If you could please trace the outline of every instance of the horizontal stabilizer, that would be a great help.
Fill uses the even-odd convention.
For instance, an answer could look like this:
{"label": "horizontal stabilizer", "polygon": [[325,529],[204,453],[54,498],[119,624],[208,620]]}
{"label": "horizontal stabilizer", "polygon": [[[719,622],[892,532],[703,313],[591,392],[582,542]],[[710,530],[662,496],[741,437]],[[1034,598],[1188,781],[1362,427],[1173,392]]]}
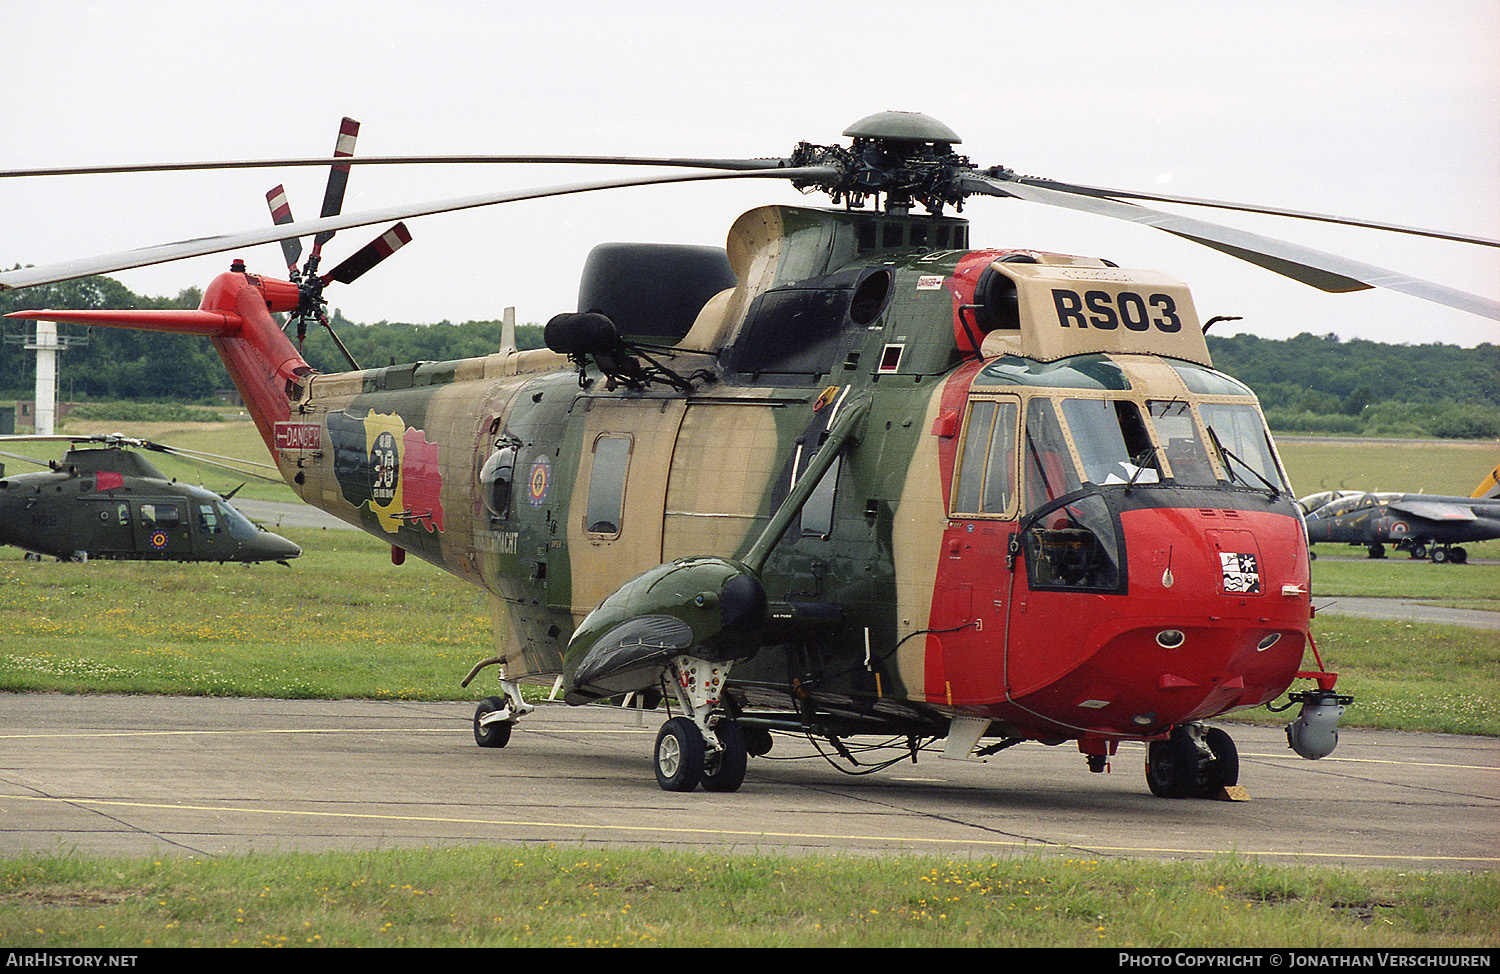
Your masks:
{"label": "horizontal stabilizer", "polygon": [[213,311],[177,309],[150,309],[146,310],[34,310],[11,312],[7,318],[49,321],[72,324],[123,328],[214,337],[232,335],[239,332],[242,322],[238,315]]}

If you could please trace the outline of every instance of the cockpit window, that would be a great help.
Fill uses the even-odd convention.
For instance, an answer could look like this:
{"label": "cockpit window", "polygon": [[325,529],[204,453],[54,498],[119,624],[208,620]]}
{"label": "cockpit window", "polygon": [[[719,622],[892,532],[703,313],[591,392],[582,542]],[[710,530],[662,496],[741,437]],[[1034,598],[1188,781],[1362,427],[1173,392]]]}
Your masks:
{"label": "cockpit window", "polygon": [[1062,404],[1063,413],[1083,467],[1084,479],[1094,484],[1155,483],[1159,480],[1155,451],[1137,405],[1129,400],[1065,399]]}
{"label": "cockpit window", "polygon": [[1025,449],[1024,484],[1026,508],[1031,510],[1080,488],[1081,482],[1074,467],[1066,439],[1063,434],[1055,406],[1048,398],[1032,399],[1028,406],[1025,431]]}
{"label": "cockpit window", "polygon": [[1257,410],[1249,404],[1233,403],[1201,403],[1199,409],[1223,456],[1223,462],[1232,481],[1257,486],[1270,486],[1280,491],[1288,488],[1271,447],[1268,435]]}
{"label": "cockpit window", "polygon": [[1175,398],[1169,401],[1152,401],[1147,405],[1169,474],[1176,483],[1191,486],[1212,486],[1218,481],[1188,402]]}
{"label": "cockpit window", "polygon": [[227,525],[230,535],[237,540],[249,540],[255,538],[259,529],[240,512],[232,506],[226,503],[217,503],[216,506],[221,520]]}

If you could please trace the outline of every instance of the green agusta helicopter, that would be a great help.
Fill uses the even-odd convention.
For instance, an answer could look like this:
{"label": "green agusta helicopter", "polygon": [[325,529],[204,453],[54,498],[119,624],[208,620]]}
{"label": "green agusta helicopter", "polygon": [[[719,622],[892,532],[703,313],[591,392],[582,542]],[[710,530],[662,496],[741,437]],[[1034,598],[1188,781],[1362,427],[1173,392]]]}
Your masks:
{"label": "green agusta helicopter", "polygon": [[0,544],[20,546],[31,560],[46,556],[81,562],[90,558],[201,562],[287,562],[301,555],[300,546],[259,527],[228,503],[230,497],[171,479],[132,448],[167,453],[231,469],[206,455],[115,434],[86,436],[20,436],[2,438],[29,442],[65,440],[73,444],[59,461],[46,461],[7,452],[2,455],[49,468],[43,471],[7,476],[0,465]]}

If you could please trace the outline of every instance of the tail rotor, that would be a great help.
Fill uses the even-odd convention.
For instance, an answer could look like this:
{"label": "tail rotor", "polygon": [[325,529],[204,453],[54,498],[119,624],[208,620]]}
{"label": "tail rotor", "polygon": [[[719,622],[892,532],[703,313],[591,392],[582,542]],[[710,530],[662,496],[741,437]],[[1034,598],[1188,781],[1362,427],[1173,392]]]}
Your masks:
{"label": "tail rotor", "polygon": [[[281,241],[290,280],[299,287],[299,304],[291,319],[297,326],[297,339],[299,348],[305,339],[308,322],[314,322],[325,327],[353,369],[360,368],[331,327],[323,294],[324,287],[331,282],[351,283],[410,241],[411,235],[403,222],[396,224],[325,274],[318,273],[323,247],[336,233],[332,229],[316,233],[311,251],[301,268],[302,246],[300,239],[294,237]],[[351,165],[335,161],[331,166],[320,217],[338,217],[341,212]],[[334,152],[334,160],[352,158],[360,123],[347,117],[342,120]],[[284,186],[278,185],[265,195],[276,226],[292,224],[293,216]]]}

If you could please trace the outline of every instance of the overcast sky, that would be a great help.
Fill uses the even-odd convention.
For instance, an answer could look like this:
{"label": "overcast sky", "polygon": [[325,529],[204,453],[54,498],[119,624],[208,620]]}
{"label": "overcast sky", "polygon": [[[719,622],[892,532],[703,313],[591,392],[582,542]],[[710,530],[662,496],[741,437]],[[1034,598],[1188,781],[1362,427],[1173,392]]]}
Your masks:
{"label": "overcast sky", "polygon": [[[1054,0],[1040,4],[863,2],[491,2],[96,2],[2,0],[0,168],[329,154],[342,115],[360,120],[359,153],[575,153],[744,157],[787,155],[800,140],[828,144],[862,116],[889,109],[925,112],[953,127],[971,161],[1063,180],[1264,204],[1500,237],[1500,5],[1491,0],[1274,0],[1163,4]],[[720,245],[737,214],[764,202],[821,204],[773,181],[750,181],[595,193],[413,220],[411,245],[351,286],[331,286],[330,303],[355,322],[495,319],[510,305],[523,323],[574,308],[581,262],[596,242],[638,240]],[[1309,331],[1390,342],[1500,343],[1500,324],[1387,291],[1329,296],[1158,231],[1011,201],[975,199],[966,207],[976,247],[1022,247],[1106,257],[1121,265],[1167,271],[1190,284],[1201,316],[1243,315],[1234,328],[1278,339]],[[296,216],[316,216],[325,174],[300,170],[0,179],[0,265],[38,264],[266,225],[265,190],[284,181]],[[1183,211],[1500,299],[1500,250],[1207,210]],[[602,177],[614,170],[473,167],[411,170],[372,167],[353,171],[345,211]],[[238,255],[265,274],[285,271],[278,246],[117,274],[137,293],[168,294],[203,285]],[[376,235],[377,229],[343,231],[328,248],[328,266]]]}

